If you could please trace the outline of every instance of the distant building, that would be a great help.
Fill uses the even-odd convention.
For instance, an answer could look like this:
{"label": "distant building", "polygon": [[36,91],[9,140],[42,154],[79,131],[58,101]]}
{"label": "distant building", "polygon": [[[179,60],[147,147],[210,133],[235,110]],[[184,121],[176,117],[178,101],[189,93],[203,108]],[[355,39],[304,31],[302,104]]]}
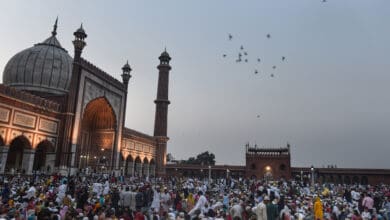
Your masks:
{"label": "distant building", "polygon": [[291,167],[291,156],[289,143],[285,148],[260,148],[255,145],[253,147],[246,143],[245,148],[245,156],[246,160],[244,166],[218,165],[212,166],[208,166],[181,164],[166,164],[167,174],[171,176],[182,176],[208,178],[209,176],[212,178],[235,177],[241,177],[271,180],[277,180],[282,179],[301,181],[310,184],[313,179],[316,182],[322,183],[351,184],[355,183],[360,184],[374,184],[385,183],[390,184],[390,169],[370,169],[348,168],[337,168],[334,166],[328,168],[306,167]]}
{"label": "distant building", "polygon": [[50,37],[42,42],[37,44],[18,53],[9,60],[3,72],[3,82],[0,86],[0,173],[14,173],[19,172],[27,174],[38,172],[49,174],[54,172],[73,173],[84,171],[93,172],[120,172],[130,175],[165,175],[166,150],[168,138],[167,133],[168,93],[169,72],[171,68],[169,64],[170,58],[169,54],[165,51],[160,55],[158,68],[159,72],[156,106],[155,122],[153,135],[149,135],[124,127],[127,102],[127,93],[129,84],[131,68],[127,62],[122,68],[122,82],[116,79],[85,59],[81,55],[86,44],[87,35],[82,26],[74,32],[74,53],[72,58],[67,50],[63,48],[57,38],[57,19]]}
{"label": "distant building", "polygon": [[246,145],[246,157],[245,176],[253,178],[265,178],[269,179],[278,178],[291,179],[291,164],[290,147],[288,144],[286,148],[258,148],[257,145],[251,148],[249,144]]}

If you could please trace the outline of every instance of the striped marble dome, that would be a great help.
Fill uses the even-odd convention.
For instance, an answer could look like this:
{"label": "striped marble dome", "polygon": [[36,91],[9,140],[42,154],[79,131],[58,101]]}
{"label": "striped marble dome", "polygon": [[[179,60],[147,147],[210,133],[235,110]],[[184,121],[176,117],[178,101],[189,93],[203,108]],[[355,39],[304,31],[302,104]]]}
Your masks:
{"label": "striped marble dome", "polygon": [[3,84],[22,90],[48,93],[58,95],[66,94],[68,91],[72,73],[72,59],[68,53],[60,44],[56,37],[57,20],[56,22],[52,34],[53,35],[41,43],[36,44],[32,47],[24,50],[18,53],[11,58],[6,65],[3,74]]}

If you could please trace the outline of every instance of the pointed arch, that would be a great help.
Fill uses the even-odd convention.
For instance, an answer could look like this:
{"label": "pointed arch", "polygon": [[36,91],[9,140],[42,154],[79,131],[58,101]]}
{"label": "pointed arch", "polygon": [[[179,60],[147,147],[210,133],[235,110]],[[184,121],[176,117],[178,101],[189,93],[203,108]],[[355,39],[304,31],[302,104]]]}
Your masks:
{"label": "pointed arch", "polygon": [[10,142],[9,149],[6,162],[5,169],[9,171],[13,170],[18,171],[22,171],[22,167],[23,168],[25,169],[29,167],[23,166],[23,164],[27,164],[23,161],[29,158],[24,158],[25,156],[24,154],[26,150],[28,150],[32,149],[32,145],[28,139],[25,135],[20,135],[16,137]]}
{"label": "pointed arch", "polygon": [[115,129],[117,125],[116,115],[114,110],[111,104],[108,99],[104,96],[101,96],[90,101],[86,106],[83,113],[82,122],[83,120],[82,126],[84,129],[89,127],[91,129]]}
{"label": "pointed arch", "polygon": [[149,173],[151,176],[155,176],[156,163],[154,158],[151,158],[149,164]]}
{"label": "pointed arch", "polygon": [[140,156],[137,156],[135,160],[136,163],[142,163]]}
{"label": "pointed arch", "polygon": [[[18,145],[22,145],[23,147],[23,149],[33,149],[32,145],[29,139],[23,134],[21,135],[20,135],[12,139],[10,143],[10,149],[12,145],[14,147],[17,142]],[[16,141],[16,143],[14,142]]]}
{"label": "pointed arch", "polygon": [[45,173],[51,173],[54,167],[55,157],[55,148],[53,144],[53,143],[46,139],[38,143],[36,147],[33,165],[33,170],[38,171]]}
{"label": "pointed arch", "polygon": [[128,175],[133,175],[134,171],[134,160],[132,155],[130,154],[129,153],[126,159],[125,168],[125,174]]}
{"label": "pointed arch", "polygon": [[141,156],[137,156],[135,160],[135,175],[138,176],[142,176],[142,165],[143,167],[142,161],[140,157]]}
{"label": "pointed arch", "polygon": [[360,182],[359,177],[357,176],[353,176],[352,179],[352,184],[359,184]]}
{"label": "pointed arch", "polygon": [[114,146],[116,135],[115,135],[117,126],[116,115],[114,110],[110,102],[105,96],[101,96],[92,100],[86,105],[82,115],[81,122],[80,147],[77,151],[78,157],[83,158],[83,164],[80,159],[78,162],[79,163],[78,167],[81,168],[89,167],[95,169],[101,166],[106,166],[112,164],[112,160],[114,152]]}
{"label": "pointed arch", "polygon": [[144,157],[143,162],[143,167],[142,174],[145,176],[149,176],[150,172],[149,167],[150,169],[148,158],[146,157]]}

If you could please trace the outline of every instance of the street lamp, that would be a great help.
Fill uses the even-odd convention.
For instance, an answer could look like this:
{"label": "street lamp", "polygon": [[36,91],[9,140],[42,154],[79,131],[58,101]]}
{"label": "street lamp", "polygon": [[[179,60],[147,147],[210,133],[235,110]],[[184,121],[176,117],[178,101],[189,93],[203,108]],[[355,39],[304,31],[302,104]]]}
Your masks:
{"label": "street lamp", "polygon": [[301,181],[301,185],[303,182],[303,170],[301,170],[300,172],[301,176],[300,174]]}
{"label": "street lamp", "polygon": [[311,171],[311,184],[313,188],[314,186],[314,181],[315,183],[314,176],[314,166],[312,165],[310,169]]}
{"label": "street lamp", "polygon": [[209,170],[209,174],[208,181],[210,187],[211,181],[211,166],[209,164],[208,168]]}
{"label": "street lamp", "polygon": [[229,175],[229,171],[230,173],[229,169],[226,169],[226,179],[228,179]]}

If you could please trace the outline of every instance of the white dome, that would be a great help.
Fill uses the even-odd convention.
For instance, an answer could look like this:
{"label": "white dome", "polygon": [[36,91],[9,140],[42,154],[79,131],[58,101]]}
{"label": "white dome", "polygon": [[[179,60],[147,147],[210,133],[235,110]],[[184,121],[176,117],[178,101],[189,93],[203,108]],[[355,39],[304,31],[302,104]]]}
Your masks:
{"label": "white dome", "polygon": [[54,31],[51,37],[50,37],[43,42],[37,44],[14,55],[7,63],[3,73],[3,84],[22,90],[33,91],[62,95],[67,93],[68,91],[72,73],[72,59],[64,48],[63,49],[56,37],[56,32]]}

